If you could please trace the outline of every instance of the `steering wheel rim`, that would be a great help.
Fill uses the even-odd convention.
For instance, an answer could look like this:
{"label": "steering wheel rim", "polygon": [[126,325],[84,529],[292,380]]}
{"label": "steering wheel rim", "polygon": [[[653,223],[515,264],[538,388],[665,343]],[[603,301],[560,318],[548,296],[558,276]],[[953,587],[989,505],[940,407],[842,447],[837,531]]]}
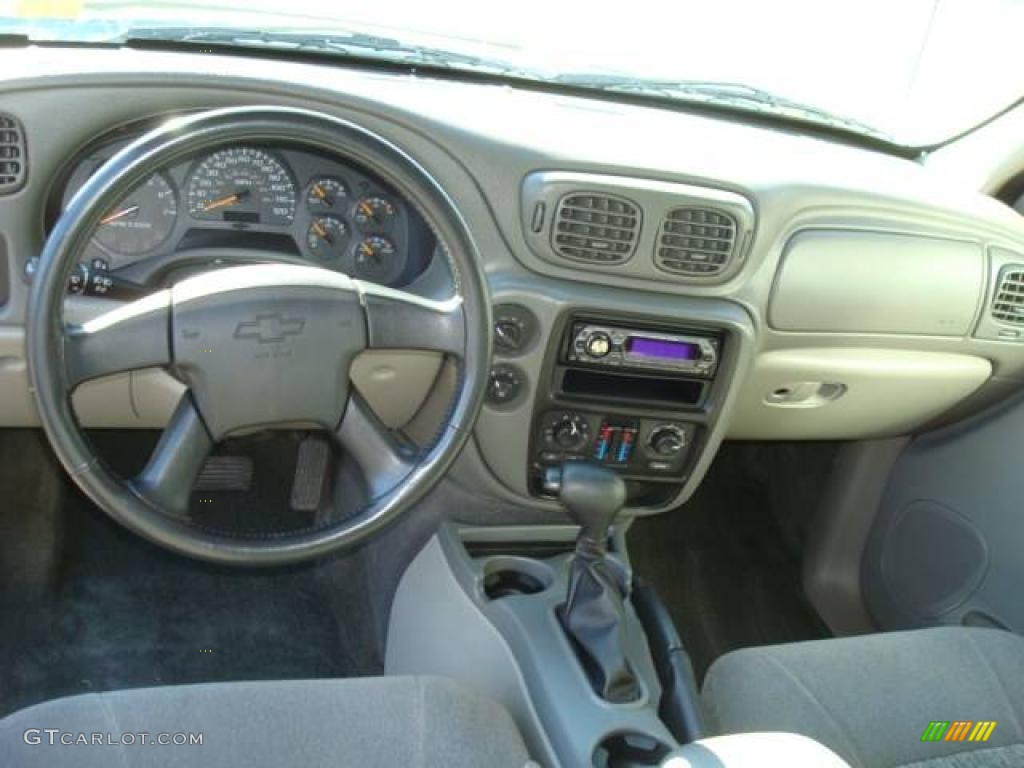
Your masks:
{"label": "steering wheel rim", "polygon": [[[246,107],[214,110],[169,121],[116,153],[77,193],[48,237],[33,281],[27,318],[27,354],[30,378],[42,426],[60,461],[77,485],[113,519],[154,543],[194,558],[223,564],[276,565],[315,558],[363,541],[410,508],[440,481],[466,442],[484,398],[491,351],[491,311],[486,282],[475,243],[454,202],[423,168],[392,143],[348,121],[312,111],[277,107]],[[199,466],[170,465],[160,448],[201,445],[203,431],[212,438],[194,392],[184,395],[146,470],[130,483],[117,476],[100,461],[82,432],[70,402],[82,361],[98,352],[111,372],[151,367],[145,354],[130,365],[109,350],[131,348],[132,342],[97,347],[98,330],[65,325],[63,307],[67,282],[102,215],[154,171],[182,159],[232,143],[280,143],[334,153],[370,169],[406,198],[432,228],[448,260],[458,305],[427,301],[339,276],[321,286],[320,270],[310,267],[236,267],[227,289],[185,282],[140,301],[149,303],[129,321],[117,316],[102,328],[127,329],[128,335],[107,338],[122,342],[141,332],[135,325],[157,322],[166,308],[170,332],[169,366],[181,351],[184,310],[193,307],[197,294],[220,312],[255,281],[268,298],[306,288],[335,291],[341,303],[357,301],[367,323],[363,337],[371,346],[398,347],[409,338],[432,345],[424,330],[451,353],[450,337],[462,336],[459,384],[446,423],[435,441],[413,465],[395,452],[375,459],[372,452],[394,448],[357,394],[346,401],[336,433],[360,464],[382,460],[378,478],[366,477],[372,500],[357,516],[296,532],[247,535],[210,530],[179,515],[168,514],[160,494],[151,492],[169,474],[198,473]],[[396,478],[400,469],[403,478],[388,490],[375,480]],[[246,322],[242,315],[225,316],[225,322]],[[151,466],[162,455],[165,466]]]}

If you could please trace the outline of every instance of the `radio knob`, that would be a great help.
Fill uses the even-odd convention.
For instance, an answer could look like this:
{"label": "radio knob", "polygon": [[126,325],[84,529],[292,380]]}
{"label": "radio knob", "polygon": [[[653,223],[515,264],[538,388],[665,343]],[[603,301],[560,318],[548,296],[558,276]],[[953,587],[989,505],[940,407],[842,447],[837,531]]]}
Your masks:
{"label": "radio knob", "polygon": [[686,437],[684,432],[678,427],[674,425],[657,426],[651,433],[648,442],[649,447],[654,454],[664,457],[670,457],[679,453],[686,446]]}
{"label": "radio knob", "polygon": [[602,358],[608,355],[611,350],[611,339],[607,333],[601,332],[596,332],[589,337],[586,342],[585,347],[588,356],[595,358]]}

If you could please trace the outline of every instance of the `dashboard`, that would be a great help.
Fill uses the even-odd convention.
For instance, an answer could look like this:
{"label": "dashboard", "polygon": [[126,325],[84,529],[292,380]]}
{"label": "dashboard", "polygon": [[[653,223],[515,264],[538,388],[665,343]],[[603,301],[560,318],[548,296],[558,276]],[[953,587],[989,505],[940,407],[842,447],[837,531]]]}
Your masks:
{"label": "dashboard", "polygon": [[[348,120],[394,143],[424,168],[460,211],[482,257],[497,320],[492,387],[469,444],[453,470],[456,478],[499,499],[548,511],[536,470],[545,461],[598,455],[624,472],[637,491],[630,502],[646,513],[673,508],[696,491],[722,440],[860,440],[914,434],[975,413],[1018,391],[1024,378],[1024,219],[1007,205],[931,163],[780,128],[693,112],[438,77],[243,56],[83,49],[72,59],[57,48],[0,51],[0,114],[23,128],[25,161],[7,189],[0,162],[0,426],[36,425],[24,360],[24,322],[32,264],[61,210],[106,158],[155,122],[197,110],[230,106],[276,105],[319,111]],[[317,265],[429,295],[434,273],[445,264],[432,232],[411,204],[359,165],[282,142],[271,146],[231,145],[160,170],[107,214],[81,267],[106,269],[113,281],[153,285],[198,266],[192,256],[243,257],[249,245],[272,250],[279,259]],[[413,351],[360,361],[352,378],[386,423],[412,436],[431,433],[421,418],[450,379],[439,361]],[[76,411],[87,426],[150,428],[165,423],[177,390],[159,370],[85,384],[75,395]],[[89,318],[111,307],[112,295],[71,296],[68,317]],[[696,366],[698,351],[713,358],[706,370]],[[694,368],[682,371],[679,356],[693,356]]]}
{"label": "dashboard", "polygon": [[[245,247],[274,252],[281,260],[310,263],[380,285],[405,286],[425,269],[434,249],[434,238],[416,211],[372,174],[336,158],[286,146],[231,145],[176,164],[151,175],[101,219],[72,284],[72,290],[102,295],[115,285],[130,281],[146,283],[184,263],[199,249],[218,249],[222,260],[229,261],[234,248],[242,260]],[[50,224],[102,164],[131,141],[132,135],[112,140],[103,137],[71,161],[63,182],[55,185],[55,200],[50,203]]]}

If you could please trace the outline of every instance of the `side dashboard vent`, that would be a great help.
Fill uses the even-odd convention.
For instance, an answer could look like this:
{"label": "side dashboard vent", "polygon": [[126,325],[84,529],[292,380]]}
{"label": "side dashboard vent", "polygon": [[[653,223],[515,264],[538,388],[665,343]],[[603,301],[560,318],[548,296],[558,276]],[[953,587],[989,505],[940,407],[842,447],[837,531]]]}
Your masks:
{"label": "side dashboard vent", "polygon": [[1001,271],[991,306],[991,314],[994,319],[1004,323],[1020,326],[1024,326],[1024,265],[1009,265]]}
{"label": "side dashboard vent", "polygon": [[552,246],[559,255],[574,260],[607,264],[617,264],[627,261],[634,253],[639,235],[641,220],[641,212],[638,205],[624,198],[596,192],[581,192],[565,195],[559,200],[552,233]]}
{"label": "side dashboard vent", "polygon": [[0,114],[0,195],[16,191],[22,184],[25,179],[27,164],[24,132],[19,122],[11,116]]}
{"label": "side dashboard vent", "polygon": [[656,266],[667,272],[696,276],[713,276],[725,270],[733,257],[736,246],[738,228],[736,220],[726,212],[700,207],[680,207],[669,211],[660,228],[655,257]]}

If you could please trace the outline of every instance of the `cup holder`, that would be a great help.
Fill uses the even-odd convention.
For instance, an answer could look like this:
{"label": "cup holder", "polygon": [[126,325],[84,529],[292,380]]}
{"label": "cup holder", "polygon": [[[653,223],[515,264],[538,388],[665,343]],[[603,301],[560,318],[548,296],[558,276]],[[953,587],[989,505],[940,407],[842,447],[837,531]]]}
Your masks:
{"label": "cup holder", "polygon": [[490,559],[485,563],[483,571],[483,590],[488,599],[495,600],[507,597],[537,594],[547,589],[553,582],[554,576],[550,567],[542,562],[528,558],[518,557],[496,557]]}
{"label": "cup holder", "polygon": [[653,736],[637,731],[624,731],[607,736],[598,744],[593,754],[593,768],[639,768],[643,766],[658,766],[671,752],[673,748]]}

